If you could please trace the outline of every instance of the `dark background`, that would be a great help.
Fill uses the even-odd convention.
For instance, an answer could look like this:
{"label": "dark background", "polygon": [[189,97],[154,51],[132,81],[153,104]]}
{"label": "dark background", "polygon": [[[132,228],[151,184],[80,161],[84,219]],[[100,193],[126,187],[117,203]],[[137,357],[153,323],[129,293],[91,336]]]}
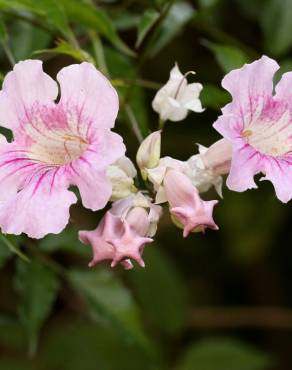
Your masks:
{"label": "dark background", "polygon": [[[183,240],[182,232],[171,223],[166,207],[153,245],[147,247],[144,252],[145,270],[138,267],[129,272],[117,268],[113,270],[106,264],[89,270],[90,249],[77,241],[77,229],[94,228],[102,214],[84,210],[80,204],[72,208],[70,226],[60,235],[47,237],[41,241],[34,241],[22,236],[0,239],[0,370],[169,370],[290,370],[292,366],[292,293],[291,206],[278,202],[270,182],[259,182],[259,189],[236,194],[224,188],[224,197],[215,209],[215,219],[220,231],[207,231],[205,235],[196,233]],[[229,71],[265,54],[276,59],[282,67],[278,77],[292,65],[292,34],[291,29],[292,1],[286,0],[113,1],[62,0],[58,2],[47,0],[1,1],[1,71],[4,77],[13,62],[33,57],[44,59],[44,68],[54,77],[59,69],[71,63],[94,59],[98,67],[105,71],[119,91],[121,107],[116,129],[123,136],[128,148],[128,154],[133,160],[139,144],[131,129],[127,108],[131,110],[144,136],[158,127],[158,117],[150,107],[157,87],[167,81],[170,70],[177,60],[182,72],[193,70],[198,73],[189,79],[204,84],[202,99],[206,111],[200,114],[191,113],[184,122],[167,123],[162,135],[162,154],[185,160],[196,152],[196,142],[208,146],[220,137],[211,126],[230,96],[219,86],[223,76]],[[158,14],[155,22],[148,21],[149,29],[140,46],[136,48],[137,31],[149,9]],[[12,252],[13,247],[22,252],[32,260],[28,264]],[[204,199],[217,199],[215,192],[203,194]],[[107,67],[98,59],[96,50],[104,55]],[[125,45],[137,53],[132,57]],[[55,45],[63,39],[63,49]]]}

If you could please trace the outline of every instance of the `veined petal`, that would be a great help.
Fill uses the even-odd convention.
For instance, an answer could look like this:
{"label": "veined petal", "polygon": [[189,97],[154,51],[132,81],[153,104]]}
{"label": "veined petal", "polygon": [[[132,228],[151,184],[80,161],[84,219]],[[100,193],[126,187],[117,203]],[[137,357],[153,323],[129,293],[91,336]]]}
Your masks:
{"label": "veined petal", "polygon": [[247,144],[245,146],[243,143],[243,146],[238,148],[234,148],[233,151],[230,172],[226,183],[229,189],[240,192],[244,191],[248,189],[257,188],[257,186],[254,181],[254,175],[262,170],[261,165],[261,160],[262,158],[260,154]]}
{"label": "veined petal", "polygon": [[68,165],[70,183],[77,186],[81,195],[82,203],[85,207],[90,209],[94,211],[104,208],[106,204],[110,198],[112,190],[111,180],[106,176],[106,171],[101,171],[95,168],[94,164],[80,160],[75,162]]}
{"label": "veined petal", "polygon": [[253,112],[256,108],[258,97],[272,96],[273,86],[273,77],[275,73],[279,68],[279,66],[274,60],[267,57],[268,56],[264,56],[250,64],[246,64],[242,68],[231,71],[225,76],[222,82],[222,86],[232,95],[233,100],[229,108],[235,109],[235,108],[244,114]]}
{"label": "veined petal", "polygon": [[18,235],[24,233],[33,238],[41,238],[49,233],[60,233],[65,227],[69,220],[69,209],[71,205],[77,201],[76,196],[71,192],[67,190],[67,184],[63,181],[62,177],[58,175],[57,170],[48,170],[39,175],[34,177],[26,186],[13,197],[6,201],[0,203],[0,224],[2,232],[6,233],[10,233]]}
{"label": "veined petal", "polygon": [[292,156],[287,157],[279,159],[275,158],[265,158],[265,170],[266,176],[260,180],[270,180],[274,186],[276,194],[279,200],[286,203],[292,199]]}
{"label": "veined petal", "polygon": [[0,93],[0,117],[1,125],[12,130],[14,134],[14,137],[20,136],[22,132],[19,128],[27,123],[27,110],[29,109],[37,103],[40,102],[44,105],[52,103],[58,97],[58,88],[57,84],[50,76],[43,72],[42,66],[42,62],[38,60],[27,60],[17,63],[14,67],[13,71],[9,72],[5,78],[3,83],[3,87]]}
{"label": "veined petal", "polygon": [[99,128],[113,128],[118,111],[119,104],[117,92],[110,83],[92,64],[84,62],[85,63],[71,65],[62,69],[57,75],[57,79],[60,84],[61,93],[60,104],[66,106],[73,106],[78,107],[82,114],[93,119],[94,120],[93,124]]}

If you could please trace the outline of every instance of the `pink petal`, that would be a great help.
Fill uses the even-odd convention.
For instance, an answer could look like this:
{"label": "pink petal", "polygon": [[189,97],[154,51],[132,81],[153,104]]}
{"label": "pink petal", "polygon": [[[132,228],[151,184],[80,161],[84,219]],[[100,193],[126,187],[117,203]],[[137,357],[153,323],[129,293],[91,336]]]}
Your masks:
{"label": "pink petal", "polygon": [[274,186],[278,199],[285,203],[286,203],[292,199],[292,156],[280,159],[276,158],[266,158],[265,163],[265,170],[266,176],[260,180],[270,180]]}
{"label": "pink petal", "polygon": [[276,94],[275,95],[277,99],[282,100],[280,99],[288,100],[291,105],[292,101],[292,93],[291,89],[292,83],[292,72],[288,72],[284,74],[283,74],[281,79],[276,86],[275,89]]}
{"label": "pink petal", "polygon": [[90,162],[84,162],[80,160],[70,164],[68,167],[70,174],[68,177],[70,179],[70,183],[77,186],[81,195],[82,203],[85,207],[90,209],[94,211],[104,208],[109,199],[111,195],[112,189],[111,181],[106,177],[106,171],[100,171],[95,168]]}
{"label": "pink petal", "polygon": [[71,205],[77,201],[76,196],[71,192],[67,190],[67,184],[65,184],[54,170],[51,170],[34,177],[27,185],[12,198],[0,204],[0,225],[3,233],[9,233],[18,235],[24,233],[33,238],[41,238],[49,233],[60,233],[65,227],[69,220],[69,209]]}
{"label": "pink petal", "polygon": [[229,189],[235,191],[242,192],[248,189],[257,188],[257,186],[254,181],[254,175],[261,171],[262,158],[261,154],[260,154],[247,144],[243,144],[241,147],[235,148],[233,150],[230,172],[226,183]]}
{"label": "pink petal", "polygon": [[82,114],[93,119],[96,127],[113,128],[118,111],[119,102],[117,93],[110,83],[92,64],[83,62],[85,63],[71,65],[62,69],[57,75],[57,79],[60,84],[61,93],[60,104],[66,106],[73,106],[78,107]]}
{"label": "pink petal", "polygon": [[40,102],[44,105],[52,103],[58,97],[58,87],[56,82],[49,76],[43,72],[42,66],[42,62],[38,60],[28,60],[17,63],[14,67],[13,71],[9,72],[5,78],[3,83],[3,87],[0,93],[0,119],[1,125],[14,131],[14,136],[19,136],[19,128],[23,123],[25,121],[27,109],[31,108],[36,103]]}
{"label": "pink petal", "polygon": [[260,59],[250,64],[245,64],[242,68],[231,71],[225,76],[222,82],[222,86],[231,93],[233,100],[232,104],[229,106],[229,110],[233,109],[242,110],[244,114],[247,110],[252,113],[256,109],[257,97],[271,96],[273,89],[273,77],[275,73],[279,68],[279,65],[272,59],[266,56],[262,56]]}

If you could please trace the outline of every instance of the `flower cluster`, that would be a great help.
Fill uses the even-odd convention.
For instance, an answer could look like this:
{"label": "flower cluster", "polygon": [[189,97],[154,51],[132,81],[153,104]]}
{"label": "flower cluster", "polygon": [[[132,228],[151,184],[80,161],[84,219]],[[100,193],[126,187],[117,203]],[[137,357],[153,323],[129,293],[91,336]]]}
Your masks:
{"label": "flower cluster", "polygon": [[[274,185],[277,197],[283,202],[288,202],[292,197],[292,147],[291,98],[292,72],[285,73],[273,92],[273,78],[278,66],[274,60],[264,56],[258,60],[226,75],[221,85],[232,95],[232,101],[222,109],[222,114],[214,124],[214,128],[224,137],[209,147],[198,145],[198,152],[185,161],[161,156],[161,130],[151,133],[141,144],[137,152],[136,162],[143,180],[147,186],[143,189],[139,188],[137,178],[139,174],[131,160],[125,156],[125,148],[122,138],[112,131],[118,111],[118,95],[109,81],[91,63],[82,63],[63,68],[57,75],[58,84],[43,71],[41,61],[29,60],[18,63],[5,79],[0,94],[0,124],[13,132],[13,142],[7,142],[5,137],[1,135],[0,164],[0,226],[3,233],[19,234],[24,233],[33,238],[41,238],[49,233],[60,233],[69,222],[69,207],[78,201],[75,193],[68,189],[72,185],[78,188],[83,206],[94,211],[102,209],[111,201],[111,206],[105,213],[95,230],[79,232],[79,238],[84,243],[92,246],[93,256],[90,266],[108,260],[114,268],[119,262],[125,269],[132,269],[134,260],[144,268],[143,253],[145,245],[153,242],[163,207],[168,208],[173,223],[183,230],[184,238],[193,232],[203,232],[207,229],[219,229],[213,218],[213,210],[218,200],[205,200],[200,196],[213,186],[221,198],[225,174],[229,190],[241,191],[257,187],[253,177],[260,172]],[[199,97],[202,85],[198,83],[188,83],[187,76],[195,72],[181,73],[177,65],[170,72],[170,79],[157,93],[153,101],[153,109],[159,114],[160,122],[183,120],[190,110],[198,113],[204,111]]]}

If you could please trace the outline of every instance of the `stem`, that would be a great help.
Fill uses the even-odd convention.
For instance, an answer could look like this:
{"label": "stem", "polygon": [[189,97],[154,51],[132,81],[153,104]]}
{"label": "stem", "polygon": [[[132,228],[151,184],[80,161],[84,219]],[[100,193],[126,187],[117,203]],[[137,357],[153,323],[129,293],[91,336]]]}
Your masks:
{"label": "stem", "polygon": [[143,79],[140,78],[132,79],[119,78],[111,81],[114,86],[121,87],[131,87],[131,85],[134,85],[147,88],[153,90],[158,90],[161,86],[162,85],[156,82]]}
{"label": "stem", "polygon": [[162,130],[164,128],[166,121],[167,120],[162,120],[160,117],[159,120],[158,129]]}
{"label": "stem", "polygon": [[281,329],[292,330],[292,309],[288,308],[274,307],[264,307],[237,306],[233,307],[206,307],[193,309],[191,313],[190,324],[194,329],[213,329],[250,327],[254,327],[268,329]]}
{"label": "stem", "polygon": [[130,123],[132,130],[136,137],[140,144],[143,140],[143,136],[139,127],[138,123],[134,114],[131,108],[128,104],[124,104],[126,105],[124,107]]}
{"label": "stem", "polygon": [[89,34],[93,47],[94,53],[96,60],[97,64],[99,68],[104,74],[109,75],[109,74],[105,58],[103,46],[99,36],[97,32],[93,31],[90,31]]}
{"label": "stem", "polygon": [[6,42],[2,42],[2,46],[5,53],[12,67],[14,67],[14,66],[16,62],[14,57],[9,47]]}

